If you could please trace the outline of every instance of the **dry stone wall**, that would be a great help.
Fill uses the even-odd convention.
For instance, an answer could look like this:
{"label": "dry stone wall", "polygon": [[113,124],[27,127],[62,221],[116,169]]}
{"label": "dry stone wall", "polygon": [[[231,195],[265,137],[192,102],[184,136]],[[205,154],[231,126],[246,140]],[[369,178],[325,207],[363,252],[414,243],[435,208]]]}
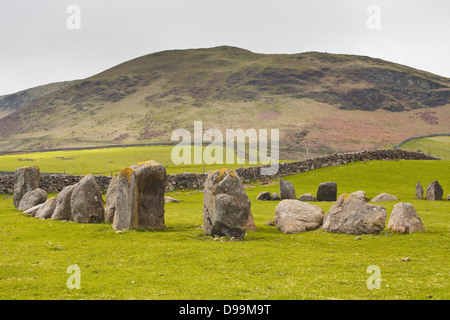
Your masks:
{"label": "dry stone wall", "polygon": [[[279,169],[276,175],[269,176],[261,175],[261,167],[254,167],[240,168],[235,170],[243,182],[248,182],[256,180],[265,180],[269,178],[277,178],[320,168],[340,165],[359,161],[382,160],[438,160],[440,159],[419,152],[415,152],[398,149],[387,149],[385,150],[376,150],[350,153],[334,154],[306,160],[279,164]],[[206,174],[186,173],[166,175],[167,186],[165,190],[170,191],[184,189],[194,189],[203,188],[207,176]],[[62,174],[51,174],[41,173],[40,183],[39,187],[43,189],[48,193],[58,193],[65,187],[78,183],[84,177]],[[0,172],[0,194],[12,194],[14,189],[14,173],[10,173]],[[106,191],[112,177],[108,176],[96,175],[95,178],[101,190]]]}

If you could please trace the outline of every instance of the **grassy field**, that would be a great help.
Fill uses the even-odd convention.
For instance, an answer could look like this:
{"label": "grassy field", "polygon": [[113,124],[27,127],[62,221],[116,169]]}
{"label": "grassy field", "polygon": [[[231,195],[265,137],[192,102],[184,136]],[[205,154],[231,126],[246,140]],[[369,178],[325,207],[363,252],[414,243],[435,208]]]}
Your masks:
{"label": "grassy field", "polygon": [[412,151],[417,151],[419,150],[423,152],[440,158],[444,160],[450,160],[450,136],[439,136],[435,137],[432,137],[412,140],[407,142],[399,148]]}
{"label": "grassy field", "polygon": [[[449,299],[450,200],[434,201],[414,200],[415,183],[419,180],[425,186],[436,178],[443,186],[446,197],[450,190],[450,161],[370,161],[319,169],[287,177],[296,187],[297,195],[307,192],[315,193],[320,182],[333,181],[338,182],[338,193],[364,190],[370,198],[381,192],[393,193],[402,201],[412,203],[422,219],[427,231],[404,235],[385,230],[379,235],[352,235],[328,233],[320,229],[299,234],[286,235],[265,223],[273,219],[276,202],[254,200],[260,191],[279,191],[276,181],[271,185],[253,184],[245,190],[252,201],[252,210],[258,231],[248,231],[243,241],[233,242],[226,238],[216,241],[201,231],[203,193],[196,190],[171,192],[167,194],[182,201],[166,204],[166,229],[157,231],[135,230],[116,233],[108,223],[89,224],[35,219],[15,210],[10,196],[0,196],[0,299],[248,299],[426,299]],[[76,263],[81,270],[81,289],[67,289],[66,282],[69,276],[66,269]],[[367,286],[367,268],[372,265],[379,266],[381,274],[381,288],[369,290]],[[380,203],[390,212],[396,201]],[[327,211],[333,203],[314,202]]]}
{"label": "grassy field", "polygon": [[[172,161],[171,154],[174,146],[166,145],[164,146],[142,146],[122,148],[117,147],[87,150],[59,151],[6,155],[0,156],[0,171],[13,171],[20,167],[30,165],[37,165],[41,172],[64,173],[75,175],[81,175],[89,173],[97,175],[115,175],[123,168],[138,162],[150,160],[154,160],[165,165],[168,174],[187,172],[194,172],[201,173],[218,167],[215,165],[205,165],[185,164],[175,165]],[[235,169],[241,167],[240,163],[239,164],[227,165],[231,169]],[[192,150],[191,163],[194,163],[193,154]],[[250,166],[247,161],[243,166]],[[223,153],[225,156],[225,147]]]}

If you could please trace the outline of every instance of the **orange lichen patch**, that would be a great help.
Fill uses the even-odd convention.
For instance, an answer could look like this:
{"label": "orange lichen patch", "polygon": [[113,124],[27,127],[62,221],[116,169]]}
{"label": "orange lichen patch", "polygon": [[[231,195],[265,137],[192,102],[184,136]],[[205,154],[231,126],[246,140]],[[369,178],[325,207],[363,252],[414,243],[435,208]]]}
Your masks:
{"label": "orange lichen patch", "polygon": [[133,169],[130,167],[125,167],[127,168],[123,168],[120,172],[120,177],[126,177],[128,181],[130,180],[132,172],[133,172]]}
{"label": "orange lichen patch", "polygon": [[152,160],[150,160],[148,161],[141,162],[134,164],[138,166],[144,165],[151,166],[153,166],[159,165],[161,164]]}
{"label": "orange lichen patch", "polygon": [[350,195],[348,194],[344,194],[343,197],[344,201],[347,200]]}
{"label": "orange lichen patch", "polygon": [[28,169],[34,169],[39,170],[39,167],[36,165],[32,165],[34,166],[28,166],[20,167],[19,169],[23,170]]}

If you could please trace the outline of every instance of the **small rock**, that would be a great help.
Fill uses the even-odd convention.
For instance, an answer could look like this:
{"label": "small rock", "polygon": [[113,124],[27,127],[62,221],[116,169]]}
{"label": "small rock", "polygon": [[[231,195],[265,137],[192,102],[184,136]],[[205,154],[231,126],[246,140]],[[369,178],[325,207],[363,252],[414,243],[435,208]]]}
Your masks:
{"label": "small rock", "polygon": [[372,199],[371,202],[376,202],[391,201],[395,201],[400,200],[395,196],[391,195],[387,193],[381,193]]}
{"label": "small rock", "polygon": [[408,257],[406,258],[402,258],[402,261],[408,262],[412,260]]}

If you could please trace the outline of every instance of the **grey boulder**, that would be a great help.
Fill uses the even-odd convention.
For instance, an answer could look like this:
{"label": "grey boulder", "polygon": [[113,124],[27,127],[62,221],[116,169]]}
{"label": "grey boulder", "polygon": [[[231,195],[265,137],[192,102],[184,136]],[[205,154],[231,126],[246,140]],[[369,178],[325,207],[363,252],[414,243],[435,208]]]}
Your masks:
{"label": "grey boulder", "polygon": [[324,212],[322,208],[297,200],[290,200],[286,199],[281,201],[277,206],[275,210],[275,226],[285,234],[290,234],[309,231],[315,229],[320,228],[323,222],[324,216]]}
{"label": "grey boulder", "polygon": [[354,234],[376,234],[380,233],[384,230],[387,214],[386,209],[382,206],[370,204],[354,196],[343,194],[330,209],[325,216],[322,228],[326,231],[331,232]]}
{"label": "grey boulder", "polygon": [[24,211],[29,209],[39,204],[45,203],[47,199],[47,193],[43,189],[39,188],[33,190],[26,193],[22,198],[18,207],[18,210]]}
{"label": "grey boulder", "polygon": [[388,223],[387,228],[399,233],[411,233],[417,231],[425,231],[425,228],[421,219],[412,205],[409,203],[400,202],[395,205],[390,216]]}

